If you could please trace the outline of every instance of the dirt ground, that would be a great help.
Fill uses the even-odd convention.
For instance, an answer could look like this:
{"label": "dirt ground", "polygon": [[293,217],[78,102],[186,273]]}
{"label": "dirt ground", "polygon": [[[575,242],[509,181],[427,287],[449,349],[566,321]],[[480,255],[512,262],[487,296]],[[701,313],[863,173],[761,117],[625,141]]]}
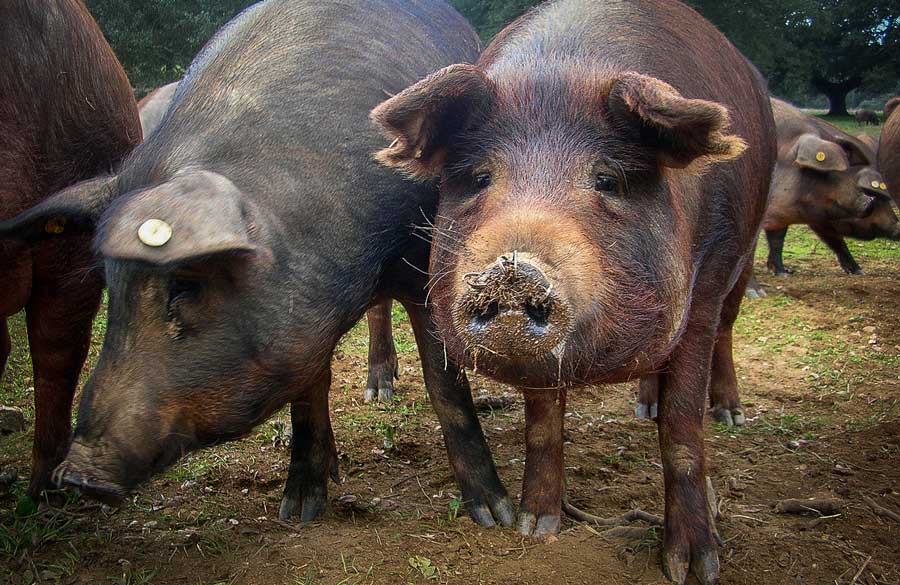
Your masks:
{"label": "dirt ground", "polygon": [[[388,406],[362,404],[366,374],[366,332],[363,324],[348,335],[335,358],[331,400],[343,484],[330,486],[329,511],[317,522],[301,527],[275,520],[290,456],[284,442],[285,411],[243,440],[194,454],[145,487],[124,507],[114,511],[70,492],[62,506],[31,513],[21,500],[23,479],[0,502],[0,583],[229,584],[402,584],[411,583],[518,584],[665,584],[659,568],[659,534],[650,530],[640,541],[604,537],[598,529],[566,519],[558,539],[545,544],[524,539],[511,529],[480,529],[462,513],[435,416],[427,403],[409,325],[397,309],[396,333],[401,364],[397,400]],[[760,277],[769,294],[765,299],[746,302],[737,328],[736,361],[749,422],[742,430],[707,424],[707,452],[720,509],[722,584],[735,585],[788,584],[900,584],[900,523],[875,514],[863,498],[900,513],[900,243],[850,244],[868,275],[852,278],[841,273],[833,256],[804,229],[791,229],[785,261],[798,271],[790,278]],[[566,424],[566,465],[569,498],[580,507],[609,517],[636,507],[661,514],[663,486],[654,424],[634,420],[632,385],[571,391]],[[481,420],[502,477],[513,497],[518,497],[524,461],[522,400],[509,389],[472,375],[475,393],[515,396],[511,408],[485,413]],[[21,317],[11,323],[18,346],[0,390],[0,403],[21,405],[32,418],[30,370]],[[840,501],[841,511],[823,517],[777,514],[772,506],[784,498],[830,498]],[[0,438],[0,468],[17,468],[20,478],[28,477],[30,431]],[[95,360],[104,323],[100,321],[92,356]]]}

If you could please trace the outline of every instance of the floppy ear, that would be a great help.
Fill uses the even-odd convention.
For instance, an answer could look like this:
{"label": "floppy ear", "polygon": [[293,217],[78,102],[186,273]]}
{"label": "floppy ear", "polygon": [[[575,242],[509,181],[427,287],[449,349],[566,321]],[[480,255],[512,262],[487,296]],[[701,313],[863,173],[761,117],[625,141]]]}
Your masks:
{"label": "floppy ear", "polygon": [[484,111],[491,101],[493,93],[490,82],[476,66],[464,64],[458,64],[444,68],[382,103],[372,111],[371,118],[380,125],[389,139],[393,140],[390,146],[375,154],[376,160],[389,167],[396,168],[414,179],[425,180],[440,177],[448,148],[456,137],[471,124],[478,114]]}
{"label": "floppy ear", "polygon": [[814,134],[808,133],[800,136],[796,141],[794,157],[795,164],[801,167],[821,172],[842,171],[849,170],[849,162],[845,150],[838,144],[831,141],[825,140]]}
{"label": "floppy ear", "polygon": [[660,164],[674,168],[684,168],[700,158],[709,163],[724,161],[738,157],[746,148],[745,142],[738,136],[729,134],[730,121],[727,109],[718,103],[704,100],[684,98],[675,88],[660,80],[634,72],[625,72],[614,81],[609,96],[609,109],[614,115],[639,126],[643,139],[649,144],[657,148]]}
{"label": "floppy ear", "polygon": [[96,243],[99,252],[108,258],[143,261],[162,266],[177,264],[215,255],[253,253],[266,249],[251,240],[256,227],[249,215],[249,206],[243,195],[231,181],[220,175],[210,172],[198,171],[178,176],[159,186],[119,199],[106,215],[99,228]]}
{"label": "floppy ear", "polygon": [[118,194],[118,176],[103,176],[87,180],[67,188],[42,201],[33,207],[8,220],[0,222],[0,239],[5,238],[34,241],[77,233],[92,232],[99,218]]}
{"label": "floppy ear", "polygon": [[873,195],[890,201],[891,195],[888,190],[888,186],[881,174],[872,168],[865,168],[858,173],[857,178],[857,187],[863,191]]}

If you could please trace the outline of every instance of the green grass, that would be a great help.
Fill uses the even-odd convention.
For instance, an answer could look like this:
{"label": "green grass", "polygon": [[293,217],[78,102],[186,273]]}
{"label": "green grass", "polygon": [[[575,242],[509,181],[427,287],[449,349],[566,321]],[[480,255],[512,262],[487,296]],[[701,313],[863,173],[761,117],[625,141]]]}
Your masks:
{"label": "green grass", "polygon": [[[859,125],[853,116],[829,116],[824,112],[820,112],[812,111],[813,114],[853,136],[861,134],[866,134],[878,138],[881,132],[882,126]],[[878,112],[879,118],[883,121],[884,117],[882,112]]]}

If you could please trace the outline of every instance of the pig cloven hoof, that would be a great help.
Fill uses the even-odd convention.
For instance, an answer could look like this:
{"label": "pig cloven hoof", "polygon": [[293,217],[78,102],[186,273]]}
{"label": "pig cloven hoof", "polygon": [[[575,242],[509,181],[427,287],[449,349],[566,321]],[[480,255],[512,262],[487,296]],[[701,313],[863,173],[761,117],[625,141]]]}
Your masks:
{"label": "pig cloven hoof", "polygon": [[648,404],[638,402],[635,408],[635,414],[636,418],[646,420],[656,420],[658,412],[658,403]]}

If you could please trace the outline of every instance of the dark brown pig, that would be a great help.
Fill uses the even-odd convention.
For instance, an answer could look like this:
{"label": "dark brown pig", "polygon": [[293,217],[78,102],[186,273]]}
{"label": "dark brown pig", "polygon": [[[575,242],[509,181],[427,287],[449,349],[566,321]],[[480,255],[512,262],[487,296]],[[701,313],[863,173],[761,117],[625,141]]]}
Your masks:
{"label": "dark brown pig", "polygon": [[567,388],[590,384],[612,383],[644,377],[646,387],[659,388],[659,432],[666,492],[664,570],[673,581],[684,582],[690,569],[706,584],[717,580],[716,527],[707,512],[703,422],[709,384],[719,393],[735,383],[730,334],[749,272],[755,238],[764,211],[775,152],[775,131],[765,85],[751,65],[717,30],[693,10],[673,0],[607,2],[560,0],[540,5],[499,34],[475,66],[453,65],[381,104],[372,114],[393,142],[377,155],[383,163],[422,180],[440,178],[441,191],[430,266],[435,278],[431,298],[449,355],[492,377],[520,387],[525,394],[526,464],[518,526],[523,535],[546,535],[559,530],[563,487],[563,418]]}
{"label": "dark brown pig", "polygon": [[880,119],[878,115],[875,111],[866,109],[859,109],[855,114],[855,119],[858,125],[872,125],[876,126],[880,125]]}
{"label": "dark brown pig", "polygon": [[142,133],[145,138],[150,136],[159,125],[163,117],[168,109],[178,85],[177,81],[155,89],[142,98],[138,104]]}
{"label": "dark brown pig", "polygon": [[900,206],[900,108],[895,107],[900,103],[900,97],[889,100],[889,105],[894,104],[889,108],[891,112],[890,117],[886,119],[880,138],[878,152],[878,168],[883,174],[888,187],[891,191],[895,202]]}
{"label": "dark brown pig", "polygon": [[[89,12],[80,0],[9,0],[0,7],[0,220],[8,219],[70,184],[110,171],[141,139],[136,106],[127,77]],[[92,270],[95,261],[88,236],[70,233],[62,218],[48,217],[37,229],[60,236],[50,241],[26,243],[0,238],[0,375],[12,348],[6,318],[25,308],[34,375],[35,399],[35,424],[32,473],[27,493],[34,499],[48,486],[52,469],[62,460],[70,441],[72,399],[89,346],[92,321],[99,306],[103,284],[102,271]]]}
{"label": "dark brown pig", "polygon": [[383,140],[367,115],[381,100],[440,67],[478,57],[479,42],[472,28],[447,3],[431,0],[267,0],[243,11],[208,43],[186,73],[160,126],[138,147],[111,182],[98,191],[76,186],[0,226],[0,233],[37,238],[48,218],[63,217],[74,228],[97,226],[95,245],[104,258],[109,296],[108,330],[98,363],[85,388],[72,447],[56,476],[94,495],[120,497],[191,450],[242,436],[289,402],[293,429],[291,462],[279,516],[313,519],[326,504],[326,480],[337,475],[337,456],[328,410],[332,350],[372,303],[393,297],[403,303],[411,318],[431,400],[441,422],[450,459],[468,511],[480,524],[513,523],[512,507],[496,472],[463,374],[431,334],[430,308],[424,304],[428,245],[416,237],[416,226],[433,218],[438,196],[433,186],[412,183],[379,166],[370,156]]}
{"label": "dark brown pig", "polygon": [[[788,103],[773,98],[772,105],[778,131],[778,160],[773,178],[769,203],[763,223],[769,247],[767,267],[778,276],[789,273],[783,263],[783,246],[788,226],[795,224],[809,224],[837,254],[842,267],[848,273],[858,273],[859,268],[844,244],[830,236],[835,230],[829,226],[832,222],[870,217],[881,202],[889,202],[885,211],[891,213],[887,184],[875,168],[874,153],[860,141],[821,119],[805,114]],[[882,221],[874,220],[870,223],[871,230],[881,225]],[[882,236],[894,238],[895,230],[889,229]]]}

